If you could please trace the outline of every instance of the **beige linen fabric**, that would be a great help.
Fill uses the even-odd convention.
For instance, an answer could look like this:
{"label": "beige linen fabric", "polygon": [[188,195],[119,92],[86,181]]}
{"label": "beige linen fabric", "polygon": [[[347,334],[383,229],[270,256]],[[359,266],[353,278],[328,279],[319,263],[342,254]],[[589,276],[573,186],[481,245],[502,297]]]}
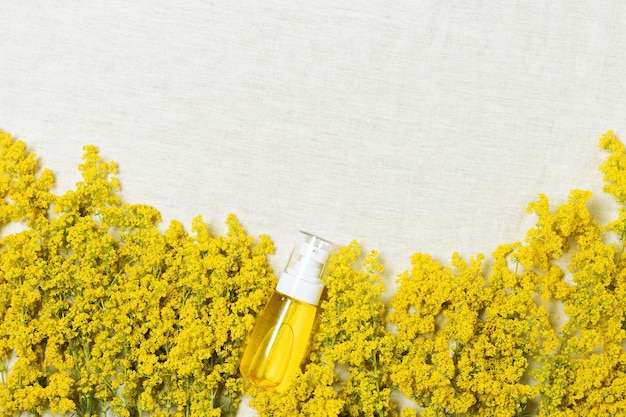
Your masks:
{"label": "beige linen fabric", "polygon": [[[0,14],[0,128],[25,141],[57,175],[59,192],[74,186],[84,143],[97,145],[104,157],[118,162],[125,201],[152,205],[160,209],[166,222],[175,218],[188,225],[198,213],[221,234],[227,213],[234,212],[250,234],[268,233],[276,243],[276,254],[271,261],[277,272],[284,266],[299,229],[307,230],[343,245],[356,238],[365,250],[378,249],[387,268],[385,279],[392,293],[395,276],[410,266],[410,254],[421,250],[446,263],[454,250],[466,258],[480,252],[490,253],[499,243],[521,240],[534,220],[523,209],[540,191],[559,204],[573,187],[596,191],[591,208],[598,214],[609,217],[614,207],[600,192],[601,176],[596,168],[606,155],[596,147],[599,136],[610,128],[626,141],[626,3],[618,1],[324,1],[320,2],[136,1],[87,2],[75,1],[3,1]],[[238,415],[254,415],[244,406]]]}

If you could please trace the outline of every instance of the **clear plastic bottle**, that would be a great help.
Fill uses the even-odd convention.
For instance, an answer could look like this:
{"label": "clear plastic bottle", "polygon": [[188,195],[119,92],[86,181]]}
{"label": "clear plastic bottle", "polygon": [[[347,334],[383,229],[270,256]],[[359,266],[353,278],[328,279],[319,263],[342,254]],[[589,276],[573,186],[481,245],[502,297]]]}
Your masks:
{"label": "clear plastic bottle", "polygon": [[260,314],[245,351],[240,367],[243,377],[262,388],[279,392],[285,390],[291,383],[307,351],[311,332],[324,285],[321,279],[328,259],[335,247],[332,243],[313,235],[302,232],[305,238],[293,251],[286,267],[281,276],[277,285],[268,302]]}

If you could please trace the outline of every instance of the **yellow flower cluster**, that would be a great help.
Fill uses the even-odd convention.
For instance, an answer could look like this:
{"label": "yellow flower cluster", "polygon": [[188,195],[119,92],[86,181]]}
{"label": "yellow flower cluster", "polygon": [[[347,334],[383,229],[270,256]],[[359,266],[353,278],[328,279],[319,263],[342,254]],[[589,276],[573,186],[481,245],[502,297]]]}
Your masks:
{"label": "yellow flower cluster", "polygon": [[[604,227],[598,224],[586,207],[592,193],[573,189],[567,202],[552,210],[547,197],[542,195],[528,206],[528,211],[538,216],[536,226],[527,232],[525,241],[499,246],[493,254],[493,265],[483,265],[482,254],[467,263],[454,254],[450,267],[444,267],[427,255],[416,253],[412,259],[412,269],[399,277],[399,289],[393,298],[390,321],[396,324],[398,363],[392,368],[392,378],[395,386],[418,405],[424,417],[447,416],[609,416],[626,415],[626,354],[624,348],[626,337],[626,262],[623,256],[626,234],[626,151],[611,131],[600,139],[600,146],[612,153],[600,167],[606,184],[604,188],[620,204],[618,218]],[[415,416],[417,411],[407,407],[402,415]]]}
{"label": "yellow flower cluster", "polygon": [[54,176],[47,170],[39,173],[35,154],[27,152],[25,144],[0,131],[0,225],[24,221],[24,230],[4,236],[0,242],[0,357],[2,382],[0,386],[0,416],[15,416],[25,411],[40,416],[46,409],[53,413],[91,416],[109,411],[120,416],[160,415],[197,416],[234,415],[243,385],[237,366],[248,333],[276,281],[266,258],[274,250],[271,241],[264,234],[257,240],[245,234],[234,215],[227,218],[227,236],[211,236],[201,217],[194,219],[190,236],[179,222],[173,221],[164,233],[159,229],[160,213],[150,206],[123,204],[117,196],[116,164],[102,161],[95,147],[87,146],[80,168],[83,179],[75,189],[57,197],[50,192]]}
{"label": "yellow flower cluster", "polygon": [[360,247],[355,241],[349,245],[341,248],[337,254],[331,258],[325,276],[326,294],[320,308],[318,324],[311,346],[310,360],[290,390],[280,394],[250,389],[250,394],[254,396],[250,403],[258,412],[260,416],[286,415],[295,417],[300,416],[397,416],[396,406],[390,401],[391,385],[389,370],[394,360],[395,337],[386,328],[386,308],[380,297],[384,289],[379,274],[384,270],[374,250],[362,261],[362,267],[355,265],[360,257]]}
{"label": "yellow flower cluster", "polygon": [[[257,240],[245,234],[234,215],[228,216],[226,236],[213,237],[200,217],[193,220],[190,235],[180,222],[172,221],[165,231],[159,230],[160,212],[149,206],[124,204],[118,197],[117,165],[102,161],[95,147],[86,147],[80,170],[84,179],[71,191],[59,196],[52,194],[53,174],[41,168],[23,143],[0,131],[0,231],[11,223],[21,225],[21,231],[3,234],[0,243],[0,416],[16,416],[23,412],[91,416],[111,413],[121,416],[218,416],[235,414],[241,393],[248,394],[259,416],[310,416],[446,417],[453,416],[536,417],[615,416],[626,414],[626,148],[610,131],[601,137],[599,146],[610,153],[601,167],[606,191],[618,202],[617,218],[602,226],[587,208],[592,193],[574,189],[565,203],[554,208],[543,194],[526,209],[538,219],[522,241],[498,246],[489,259],[480,253],[467,261],[455,252],[448,267],[426,254],[414,253],[409,270],[399,275],[390,306],[383,304],[382,268],[376,250],[362,256],[358,242],[343,247],[331,258],[324,278],[326,286],[307,358],[291,388],[281,393],[263,391],[244,383],[237,370],[248,334],[276,282],[266,257],[273,252],[272,242],[263,234]],[[403,409],[397,404],[401,392],[406,398]]]}

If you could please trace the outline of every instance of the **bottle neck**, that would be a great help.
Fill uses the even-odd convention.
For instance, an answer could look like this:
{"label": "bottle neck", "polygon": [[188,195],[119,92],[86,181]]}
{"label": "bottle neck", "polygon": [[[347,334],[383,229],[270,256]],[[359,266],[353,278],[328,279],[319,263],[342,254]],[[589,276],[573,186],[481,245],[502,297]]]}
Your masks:
{"label": "bottle neck", "polygon": [[285,271],[281,276],[275,290],[285,295],[312,305],[317,306],[321,297],[322,293],[324,289],[324,285],[322,281],[318,279],[308,279],[304,277],[296,277]]}

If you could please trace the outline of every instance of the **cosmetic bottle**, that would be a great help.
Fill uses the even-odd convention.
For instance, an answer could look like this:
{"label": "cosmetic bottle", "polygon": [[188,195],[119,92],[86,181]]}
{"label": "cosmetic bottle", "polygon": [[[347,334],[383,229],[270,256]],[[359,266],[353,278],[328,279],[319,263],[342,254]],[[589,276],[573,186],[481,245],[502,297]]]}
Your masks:
{"label": "cosmetic bottle", "polygon": [[296,374],[308,347],[311,333],[324,285],[321,278],[330,255],[335,247],[332,243],[313,235],[302,232],[305,238],[294,249],[273,293],[258,318],[243,356],[240,368],[243,377],[260,388],[280,392],[288,388]]}

